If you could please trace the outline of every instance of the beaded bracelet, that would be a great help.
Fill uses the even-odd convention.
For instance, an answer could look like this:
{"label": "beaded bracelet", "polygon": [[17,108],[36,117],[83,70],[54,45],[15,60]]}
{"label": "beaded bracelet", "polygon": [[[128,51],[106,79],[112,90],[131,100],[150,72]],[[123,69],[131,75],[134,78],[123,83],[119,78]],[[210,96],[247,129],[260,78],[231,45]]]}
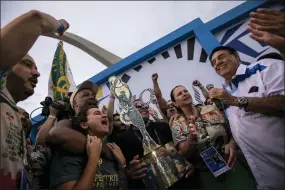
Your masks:
{"label": "beaded bracelet", "polygon": [[60,25],[56,31],[56,33],[62,34],[64,31],[64,26],[59,20]]}

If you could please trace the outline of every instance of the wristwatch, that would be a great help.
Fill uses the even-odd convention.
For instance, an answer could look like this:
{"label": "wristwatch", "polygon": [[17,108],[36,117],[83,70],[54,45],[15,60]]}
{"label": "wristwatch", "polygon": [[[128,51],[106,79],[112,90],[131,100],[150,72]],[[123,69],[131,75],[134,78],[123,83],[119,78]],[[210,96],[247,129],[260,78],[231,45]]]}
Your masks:
{"label": "wristwatch", "polygon": [[237,99],[238,103],[238,106],[241,108],[246,108],[248,105],[248,99],[245,97],[238,97],[238,101]]}

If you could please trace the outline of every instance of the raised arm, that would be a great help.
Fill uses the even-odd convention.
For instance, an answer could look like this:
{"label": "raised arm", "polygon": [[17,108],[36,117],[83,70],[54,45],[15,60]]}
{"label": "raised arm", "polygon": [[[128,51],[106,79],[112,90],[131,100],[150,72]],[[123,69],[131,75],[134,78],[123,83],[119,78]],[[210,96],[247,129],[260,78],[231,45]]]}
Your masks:
{"label": "raised arm", "polygon": [[209,94],[207,90],[205,88],[200,82],[201,81],[196,80],[194,82],[193,80],[193,85],[199,87],[199,88],[201,91],[205,99],[208,99],[209,98]]}
{"label": "raised arm", "polygon": [[112,134],[113,128],[113,117],[114,109],[115,97],[110,91],[111,95],[110,93],[110,98],[108,103],[107,112],[107,117],[109,121],[109,128],[110,126],[109,134]]}
{"label": "raised arm", "polygon": [[36,139],[36,144],[39,145],[46,145],[46,139],[47,141],[49,131],[55,126],[57,118],[58,111],[57,109],[50,106],[49,108],[50,112],[49,116],[48,117],[44,123],[40,128],[37,134]]}
{"label": "raised arm", "polygon": [[156,73],[152,75],[153,87],[156,99],[157,99],[159,107],[161,111],[164,115],[168,115],[166,113],[167,104],[167,101],[163,98],[159,85],[157,80],[158,78],[158,74]]}
{"label": "raised arm", "polygon": [[86,138],[83,134],[73,129],[72,128],[72,124],[70,120],[61,120],[50,130],[48,135],[47,142],[47,143],[60,146],[66,150],[67,150],[76,154],[81,154],[85,152]]}
{"label": "raised arm", "polygon": [[61,31],[61,35],[70,25],[64,20],[57,20],[53,17],[47,14],[34,10],[33,10],[18,17],[1,29],[1,61],[0,70],[4,70],[8,69],[12,67],[16,64],[26,55],[33,45],[39,36],[43,34],[57,31]]}
{"label": "raised arm", "polygon": [[248,24],[248,29],[251,33],[250,37],[257,41],[265,43],[278,50],[282,56],[284,61],[285,59],[285,15],[284,11],[277,10],[265,8],[260,8],[255,12],[251,12],[250,15],[250,20]]}

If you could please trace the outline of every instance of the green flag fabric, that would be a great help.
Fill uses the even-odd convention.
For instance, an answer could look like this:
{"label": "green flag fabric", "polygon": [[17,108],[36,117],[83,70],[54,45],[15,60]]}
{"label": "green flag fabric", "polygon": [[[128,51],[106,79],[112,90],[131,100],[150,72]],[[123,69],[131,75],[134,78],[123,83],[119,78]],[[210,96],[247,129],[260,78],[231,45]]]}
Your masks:
{"label": "green flag fabric", "polygon": [[69,92],[72,92],[72,89],[75,89],[76,87],[69,65],[66,54],[64,51],[63,47],[63,43],[61,40],[58,44],[56,51],[54,55],[53,61],[50,74],[49,83],[49,95],[54,101],[57,100],[61,100],[68,95]]}

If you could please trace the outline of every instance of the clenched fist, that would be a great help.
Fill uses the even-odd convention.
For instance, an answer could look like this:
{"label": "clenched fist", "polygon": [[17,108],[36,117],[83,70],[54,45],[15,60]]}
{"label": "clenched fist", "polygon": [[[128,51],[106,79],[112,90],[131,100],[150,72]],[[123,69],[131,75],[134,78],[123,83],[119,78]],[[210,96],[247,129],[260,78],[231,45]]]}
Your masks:
{"label": "clenched fist", "polygon": [[157,81],[158,77],[158,74],[156,73],[155,72],[152,76],[152,80],[155,81]]}
{"label": "clenched fist", "polygon": [[56,30],[56,34],[59,34],[57,35],[62,36],[67,29],[69,28],[69,24],[66,20],[62,19],[58,20],[60,24],[64,25],[63,26],[63,30],[61,32],[57,31]]}

